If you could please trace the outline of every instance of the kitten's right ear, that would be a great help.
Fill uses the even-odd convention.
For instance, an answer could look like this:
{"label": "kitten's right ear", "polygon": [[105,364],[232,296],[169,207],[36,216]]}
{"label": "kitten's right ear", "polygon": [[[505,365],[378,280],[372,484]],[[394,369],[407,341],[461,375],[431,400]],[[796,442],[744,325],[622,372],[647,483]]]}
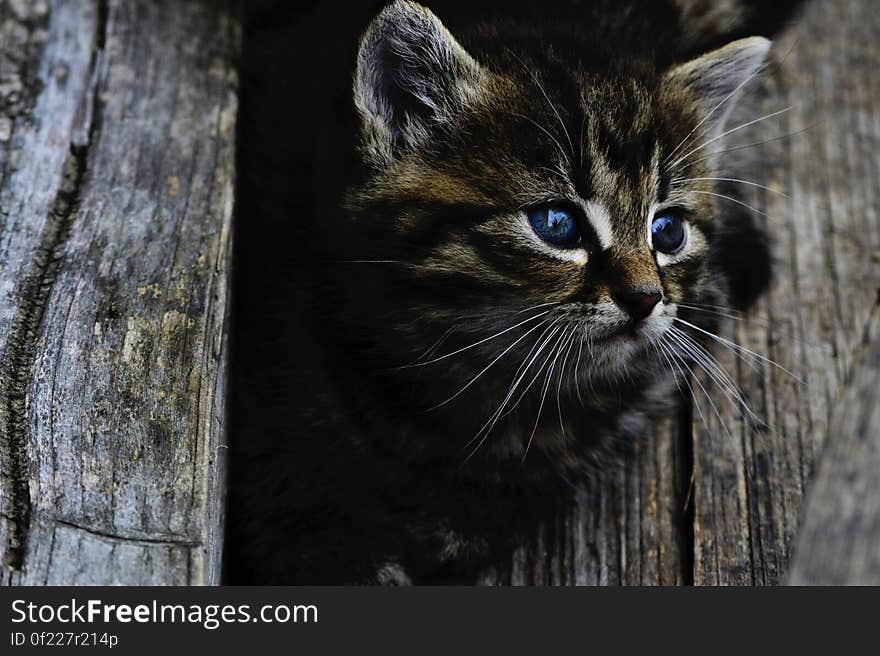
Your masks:
{"label": "kitten's right ear", "polygon": [[693,94],[705,115],[705,127],[710,136],[717,136],[723,131],[724,125],[743,88],[764,66],[771,44],[768,39],[761,37],[750,37],[734,41],[723,47],[675,67],[666,74],[666,86],[674,91],[685,88]]}
{"label": "kitten's right ear", "polygon": [[399,0],[383,10],[373,21],[362,38],[358,55],[354,84],[354,99],[361,118],[365,154],[377,164],[390,164],[401,150],[419,143],[424,138],[431,123],[443,121],[478,95],[486,75],[482,68],[460,45],[432,12],[416,3]]}

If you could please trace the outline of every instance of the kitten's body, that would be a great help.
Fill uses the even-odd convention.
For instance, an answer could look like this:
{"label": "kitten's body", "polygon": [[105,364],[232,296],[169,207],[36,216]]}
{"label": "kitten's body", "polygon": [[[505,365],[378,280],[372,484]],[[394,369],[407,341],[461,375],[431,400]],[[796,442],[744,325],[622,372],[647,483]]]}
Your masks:
{"label": "kitten's body", "polygon": [[[540,518],[571,498],[572,489],[592,471],[612,464],[633,439],[650,436],[652,420],[668,404],[677,373],[652,344],[672,324],[665,311],[712,331],[711,315],[689,316],[674,300],[725,305],[736,273],[716,235],[742,227],[742,214],[723,225],[709,193],[712,184],[695,182],[698,191],[684,198],[673,177],[712,177],[710,163],[685,164],[667,171],[665,163],[715,134],[687,142],[709,113],[694,87],[692,69],[674,67],[692,57],[696,39],[687,37],[670,6],[593,3],[586,9],[567,4],[551,21],[513,16],[455,34],[447,53],[447,34],[417,7],[397,5],[376,22],[361,47],[355,94],[361,118],[360,156],[342,211],[326,205],[315,228],[314,261],[301,270],[312,278],[290,302],[305,306],[294,348],[306,360],[264,401],[296,409],[296,417],[280,435],[265,415],[248,419],[254,439],[235,446],[232,518],[237,580],[251,583],[472,582],[481,568],[510,550]],[[552,198],[582,205],[589,244],[580,255],[531,243],[519,222],[522,210]],[[660,203],[686,205],[696,251],[681,261],[662,260],[648,248],[642,227]],[[632,323],[611,300],[622,285],[661,284],[664,308]],[[425,58],[440,67],[438,90],[423,79],[437,80],[407,50],[414,30],[435,30],[439,50]],[[757,40],[723,56],[748,70],[733,85],[756,69]],[[419,88],[416,94],[383,77],[389,70]]]}

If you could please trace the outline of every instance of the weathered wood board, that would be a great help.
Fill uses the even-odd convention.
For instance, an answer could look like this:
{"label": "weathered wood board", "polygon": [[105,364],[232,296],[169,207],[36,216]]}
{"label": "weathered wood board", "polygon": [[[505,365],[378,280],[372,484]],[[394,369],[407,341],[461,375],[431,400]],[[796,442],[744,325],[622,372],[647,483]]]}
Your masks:
{"label": "weathered wood board", "polygon": [[0,0],[0,547],[5,565],[0,580],[7,584],[202,584],[219,582],[224,510],[224,395],[233,190],[239,30],[230,3],[165,0]]}
{"label": "weathered wood board", "polygon": [[[830,461],[817,486],[818,498],[809,510],[793,582],[876,582],[880,533],[877,480],[878,454],[876,334],[868,345],[864,340],[870,317],[877,315],[880,284],[880,159],[880,81],[875,73],[880,67],[880,14],[869,0],[832,0],[808,3],[803,16],[774,43],[774,63],[751,92],[758,100],[739,121],[743,122],[790,107],[788,111],[739,132],[725,147],[739,148],[727,175],[769,188],[739,183],[740,193],[773,240],[775,279],[771,290],[746,317],[732,316],[722,335],[777,362],[778,366],[719,347],[713,351],[756,417],[731,402],[719,385],[699,371],[692,402],[660,427],[627,467],[584,495],[576,510],[541,531],[532,545],[522,547],[511,565],[486,577],[486,584],[774,584],[784,582],[804,502],[823,443],[829,442]],[[851,548],[840,552],[844,563],[821,564],[846,542]],[[818,534],[828,530],[834,534],[817,544]]]}
{"label": "weathered wood board", "polygon": [[855,359],[852,379],[847,382],[845,394],[835,409],[827,446],[820,462],[797,541],[788,581],[797,585],[880,585],[880,311],[875,311],[869,328],[864,337],[863,352]]}
{"label": "weathered wood board", "polygon": [[781,64],[761,114],[792,107],[777,120],[764,122],[751,138],[761,141],[792,134],[763,146],[763,165],[752,166],[743,175],[772,189],[753,188],[745,199],[758,210],[775,243],[775,281],[772,289],[746,321],[735,321],[729,334],[741,345],[773,359],[792,374],[762,362],[747,364],[722,348],[716,353],[766,427],[743,419],[715,388],[714,400],[732,436],[710,419],[708,429],[695,426],[695,524],[694,581],[698,584],[770,584],[784,581],[804,503],[823,444],[878,439],[879,435],[845,435],[828,428],[847,408],[839,402],[860,375],[857,360],[871,315],[876,312],[880,279],[880,238],[877,147],[880,143],[880,86],[874,73],[880,65],[880,50],[875,46],[880,22],[874,3],[862,0],[809,3],[803,21],[776,44]]}

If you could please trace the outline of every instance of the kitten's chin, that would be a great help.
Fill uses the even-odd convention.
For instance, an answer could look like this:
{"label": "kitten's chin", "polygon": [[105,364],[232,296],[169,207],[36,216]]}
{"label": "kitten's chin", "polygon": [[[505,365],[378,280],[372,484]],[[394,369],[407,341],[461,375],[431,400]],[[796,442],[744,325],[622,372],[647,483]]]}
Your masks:
{"label": "kitten's chin", "polygon": [[633,333],[620,332],[605,336],[594,343],[591,349],[591,357],[586,368],[588,377],[597,380],[603,380],[607,382],[613,382],[631,374],[633,365],[639,358],[644,356],[648,343],[645,339]]}
{"label": "kitten's chin", "polygon": [[660,340],[669,327],[670,321],[661,316],[653,320],[636,324],[628,322],[595,338],[592,349],[591,367],[593,374],[606,379],[625,377],[632,373],[633,366],[643,361],[650,354],[653,344]]}
{"label": "kitten's chin", "polygon": [[598,344],[610,345],[638,341],[644,339],[641,333],[643,332],[641,328],[631,322],[629,322],[601,336],[597,340]]}

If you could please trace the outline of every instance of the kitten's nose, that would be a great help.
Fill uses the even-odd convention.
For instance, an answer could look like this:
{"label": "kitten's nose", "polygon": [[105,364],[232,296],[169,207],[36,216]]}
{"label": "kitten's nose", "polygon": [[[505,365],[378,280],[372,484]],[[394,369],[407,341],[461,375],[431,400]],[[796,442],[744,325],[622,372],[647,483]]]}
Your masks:
{"label": "kitten's nose", "polygon": [[662,299],[662,292],[655,290],[646,290],[629,288],[622,290],[616,290],[612,292],[612,297],[615,302],[631,316],[634,321],[639,321],[647,317],[651,313],[653,309]]}

